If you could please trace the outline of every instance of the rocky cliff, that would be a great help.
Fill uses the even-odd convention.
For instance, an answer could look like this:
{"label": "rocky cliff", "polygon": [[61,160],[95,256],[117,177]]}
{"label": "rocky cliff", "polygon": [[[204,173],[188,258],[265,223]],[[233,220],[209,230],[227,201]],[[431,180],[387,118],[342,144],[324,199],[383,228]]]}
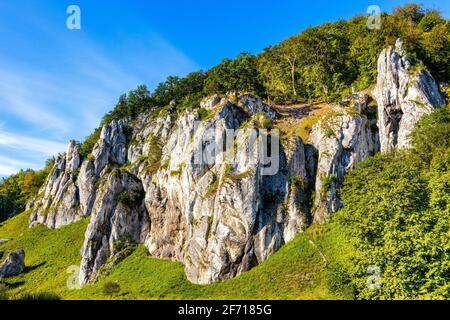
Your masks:
{"label": "rocky cliff", "polygon": [[[310,144],[306,144],[297,136],[281,136],[271,122],[284,116],[257,98],[249,95],[233,98],[214,96],[204,99],[200,107],[176,116],[152,116],[144,113],[131,122],[115,121],[103,127],[101,135],[92,152],[85,160],[81,158],[78,145],[72,140],[66,153],[58,158],[38,198],[34,200],[30,224],[44,224],[51,228],[57,228],[90,215],[90,220],[82,250],[80,282],[84,284],[95,281],[105,268],[109,268],[125,256],[134,244],[144,244],[152,257],[181,261],[185,265],[186,275],[192,282],[204,284],[233,277],[261,263],[310,223],[322,223],[341,206],[337,191],[346,173],[374,153],[381,149],[407,145],[407,133],[411,128],[408,121],[416,121],[442,101],[431,75],[423,70],[413,76],[405,64],[409,61],[391,47],[380,56],[380,74],[376,90],[380,116],[377,129],[376,109],[369,105],[370,97],[366,94],[354,94],[311,128]],[[397,122],[393,122],[393,114],[401,115]]]}
{"label": "rocky cliff", "polygon": [[379,147],[377,130],[373,128],[373,120],[370,116],[370,112],[368,104],[370,97],[366,94],[356,95],[351,96],[346,102],[349,107],[337,106],[332,114],[326,116],[319,123],[314,126],[311,136],[313,145],[318,152],[317,171],[315,181],[315,195],[313,213],[313,222],[324,222],[329,218],[329,214],[336,211],[341,208],[342,204],[339,200],[337,190],[343,181],[345,174],[359,163],[378,151]]}
{"label": "rocky cliff", "polygon": [[386,152],[401,148],[409,147],[409,141],[408,137],[418,120],[423,116],[430,113],[436,108],[440,107],[444,104],[444,100],[440,94],[437,84],[431,75],[420,61],[412,58],[407,55],[402,42],[399,38],[396,43],[395,47],[390,47],[382,52],[378,61],[378,78],[375,93],[378,105],[378,127],[380,131],[380,138],[381,150]]}

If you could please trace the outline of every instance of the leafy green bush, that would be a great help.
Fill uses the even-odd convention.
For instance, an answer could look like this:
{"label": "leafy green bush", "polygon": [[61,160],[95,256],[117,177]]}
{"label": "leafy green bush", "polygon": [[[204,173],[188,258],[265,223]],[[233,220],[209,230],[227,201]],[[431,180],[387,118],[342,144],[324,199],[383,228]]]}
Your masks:
{"label": "leafy green bush", "polygon": [[300,190],[305,190],[305,183],[301,176],[293,176],[291,177],[290,178],[290,182],[291,186],[294,186]]}
{"label": "leafy green bush", "polygon": [[93,133],[86,138],[84,142],[80,144],[80,156],[84,158],[87,158],[92,161],[92,152],[95,145],[99,139],[100,137],[101,131],[101,127],[95,129]]}
{"label": "leafy green bush", "polygon": [[4,300],[8,300],[9,296],[8,295],[8,289],[6,285],[0,282],[0,301]]}
{"label": "leafy green bush", "polygon": [[48,301],[61,300],[60,296],[52,292],[40,292],[36,293],[26,293],[17,295],[12,298],[14,300],[38,301]]}
{"label": "leafy green bush", "polygon": [[117,294],[120,293],[121,290],[120,285],[116,282],[106,282],[103,287],[103,293],[106,295],[112,296]]}
{"label": "leafy green bush", "polygon": [[329,175],[331,176],[326,176],[323,178],[322,185],[322,195],[326,195],[330,189],[334,184],[338,182],[338,177],[335,175]]}
{"label": "leafy green bush", "polygon": [[[352,261],[351,276],[359,298],[368,299],[427,299],[432,298],[449,299],[450,295],[448,276],[450,272],[450,249],[448,239],[450,228],[450,143],[448,139],[450,132],[448,109],[443,108],[423,118],[412,135],[412,149],[391,154],[380,154],[360,164],[357,169],[347,175],[340,193],[345,206],[336,216],[345,226],[355,245]],[[367,286],[369,266],[376,266],[382,271],[380,280],[381,288],[374,289]]]}
{"label": "leafy green bush", "polygon": [[328,266],[325,274],[326,278],[327,287],[329,291],[335,294],[340,294],[344,293],[344,295],[349,296],[354,296],[354,288],[351,280],[351,276],[349,272],[342,264],[338,263],[333,263]]}

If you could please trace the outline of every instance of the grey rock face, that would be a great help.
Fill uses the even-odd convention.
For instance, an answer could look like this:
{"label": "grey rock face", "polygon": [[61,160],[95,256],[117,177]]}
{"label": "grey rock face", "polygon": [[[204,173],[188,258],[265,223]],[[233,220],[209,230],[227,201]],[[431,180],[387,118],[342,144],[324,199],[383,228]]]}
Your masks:
{"label": "grey rock face", "polygon": [[0,279],[15,276],[20,274],[24,271],[25,267],[25,252],[22,250],[18,250],[20,251],[14,252],[9,254],[6,259],[0,266]]}
{"label": "grey rock face", "polygon": [[46,182],[40,191],[40,198],[35,200],[33,212],[30,217],[30,223],[32,226],[36,224],[44,224],[51,228],[57,228],[78,220],[83,216],[79,209],[79,204],[78,189],[75,184],[77,174],[80,163],[79,147],[73,140],[69,144],[66,154],[59,156],[56,160],[55,164],[48,177]]}
{"label": "grey rock face", "polygon": [[276,111],[271,108],[267,105],[265,104],[259,99],[251,95],[243,95],[238,98],[238,106],[240,107],[251,116],[260,113],[264,113],[268,118],[273,119],[277,117]]}
{"label": "grey rock face", "polygon": [[[263,144],[259,142],[267,133],[254,131],[252,122],[241,128],[242,124],[253,114],[263,112],[268,116],[275,116],[274,112],[255,98],[248,97],[242,101],[251,107],[247,109],[215,96],[201,103],[216,114],[210,120],[201,122],[196,112],[188,112],[175,122],[169,118],[161,118],[153,120],[139,119],[128,154],[131,164],[128,173],[122,172],[108,177],[95,201],[91,222],[86,233],[80,279],[81,283],[95,281],[95,273],[113,257],[114,242],[119,239],[126,244],[144,243],[152,256],[184,262],[188,278],[194,283],[207,283],[236,276],[265,260],[282,245],[294,237],[306,222],[307,210],[298,204],[306,199],[305,191],[307,180],[304,145],[299,138],[292,139],[287,146],[280,146],[279,169],[272,175],[264,175],[264,166],[261,160]],[[116,198],[124,190],[132,189],[135,181],[137,190],[141,184],[145,195],[143,208],[137,207],[130,211],[118,206]],[[234,146],[231,155],[220,152],[210,152],[225,143]],[[112,221],[124,221],[126,216],[128,220],[121,225],[129,227],[126,233]],[[230,129],[237,130],[229,140],[225,139],[224,132]]]}
{"label": "grey rock face", "polygon": [[82,253],[83,257],[80,269],[80,284],[86,284],[96,272],[113,256],[132,244],[139,243],[144,243],[149,231],[150,223],[143,203],[144,191],[140,180],[128,173],[118,170],[113,170],[99,187],[99,194],[96,200],[93,208],[91,220],[86,232]]}
{"label": "grey rock face", "polygon": [[92,154],[94,158],[94,172],[96,176],[100,176],[105,167],[109,164],[123,165],[126,161],[126,137],[124,131],[124,125],[123,121],[114,121],[110,124],[106,125],[102,128],[100,139],[94,147]]}
{"label": "grey rock face", "polygon": [[96,195],[96,184],[98,179],[102,178],[105,172],[126,162],[126,137],[124,131],[124,125],[122,121],[113,121],[112,123],[104,126],[99,140],[94,147],[91,160],[86,159],[81,163],[79,147],[75,141],[70,142],[66,153],[58,157],[53,168],[40,192],[40,196],[29,203],[28,207],[33,209],[30,219],[30,225],[43,224],[51,228],[58,228],[77,221],[90,214]]}
{"label": "grey rock face", "polygon": [[[311,136],[312,142],[318,153],[318,160],[315,187],[315,199],[313,217],[313,222],[317,223],[321,223],[327,220],[332,212],[337,211],[342,206],[337,194],[337,190],[345,175],[348,171],[354,168],[360,162],[366,159],[377,151],[376,134],[371,130],[370,121],[365,115],[359,114],[349,113],[348,110],[341,107],[337,107],[335,112],[322,120],[314,126]],[[367,96],[361,102],[358,96],[359,102],[353,105],[353,108],[364,111],[367,106]]]}
{"label": "grey rock face", "polygon": [[423,116],[431,113],[434,109],[443,105],[444,101],[439,92],[437,84],[429,72],[424,70],[423,64],[419,61],[414,61],[406,55],[402,42],[398,39],[395,48],[390,47],[382,52],[378,61],[378,78],[375,93],[379,109],[378,114],[378,124],[380,135],[381,151],[386,152],[401,148],[405,148],[409,146],[409,136],[418,120]]}
{"label": "grey rock face", "polygon": [[218,95],[213,95],[213,96],[207,99],[202,100],[200,104],[200,107],[207,109],[211,109],[218,105],[222,100],[222,98]]}

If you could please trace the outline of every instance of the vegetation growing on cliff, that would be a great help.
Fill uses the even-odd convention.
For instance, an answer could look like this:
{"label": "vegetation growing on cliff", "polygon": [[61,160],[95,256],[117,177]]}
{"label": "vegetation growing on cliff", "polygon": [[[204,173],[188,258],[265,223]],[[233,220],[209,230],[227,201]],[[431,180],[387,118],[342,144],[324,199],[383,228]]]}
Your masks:
{"label": "vegetation growing on cliff", "polygon": [[309,28],[299,34],[289,38],[279,44],[266,49],[261,54],[255,55],[243,53],[232,59],[226,58],[219,64],[206,72],[201,71],[192,73],[183,78],[172,76],[158,86],[152,93],[143,85],[125,95],[121,96],[115,108],[103,118],[103,124],[115,119],[135,118],[143,112],[176,114],[188,108],[197,108],[202,97],[215,93],[251,93],[278,103],[289,103],[309,101],[336,101],[351,92],[352,88],[358,91],[365,89],[375,83],[377,74],[377,61],[379,53],[386,47],[394,44],[397,38],[401,38],[411,55],[422,60],[427,68],[439,82],[450,82],[450,24],[437,11],[424,9],[421,5],[409,4],[398,8],[391,14],[383,14],[381,18],[381,29],[367,29],[367,16],[357,16],[347,21],[343,20]]}

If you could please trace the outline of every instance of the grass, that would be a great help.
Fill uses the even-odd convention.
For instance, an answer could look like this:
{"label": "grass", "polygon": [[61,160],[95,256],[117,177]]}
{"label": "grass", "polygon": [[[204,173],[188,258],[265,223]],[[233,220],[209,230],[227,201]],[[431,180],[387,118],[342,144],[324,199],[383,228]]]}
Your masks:
{"label": "grass", "polygon": [[284,118],[279,120],[275,123],[275,127],[279,129],[281,133],[282,138],[287,137],[299,136],[303,142],[308,143],[310,142],[310,135],[315,124],[317,124],[320,120],[333,111],[333,106],[329,104],[320,104],[312,106],[312,110],[309,115],[297,120],[293,120],[288,118]]}
{"label": "grass", "polygon": [[5,256],[9,253],[20,249],[24,249],[26,255],[25,259],[26,269],[24,273],[16,277],[6,279],[6,284],[9,289],[8,296],[22,296],[26,294],[33,294],[35,295],[47,292],[51,292],[59,296],[63,295],[67,288],[66,283],[69,276],[66,271],[72,265],[79,265],[80,261],[80,249],[83,243],[84,234],[88,223],[87,219],[57,230],[51,230],[43,226],[38,226],[32,229],[28,229],[29,217],[29,212],[25,212],[5,222],[0,225],[0,238],[10,239],[10,241],[0,247],[0,250],[5,252]]}
{"label": "grass", "polygon": [[187,163],[183,162],[180,164],[179,165],[177,170],[174,170],[170,171],[170,175],[173,176],[181,177],[180,176],[182,175],[183,171],[186,166],[186,164]]}
{"label": "grass", "polygon": [[338,182],[338,178],[337,175],[332,175],[330,176],[326,176],[323,178],[322,185],[322,190],[321,190],[323,198],[324,197],[326,197],[326,195],[330,189],[334,184]]}
{"label": "grass", "polygon": [[[28,230],[28,213],[24,213],[0,225],[0,238],[7,238],[12,240],[0,248],[7,253],[21,248],[25,249],[27,270],[23,275],[7,279],[8,296],[18,298],[28,298],[97,299],[273,299],[327,299],[352,298],[344,292],[331,292],[328,287],[327,272],[328,266],[324,263],[324,259],[342,264],[346,263],[350,248],[339,225],[332,223],[312,227],[289,243],[259,266],[231,280],[203,286],[190,283],[186,277],[182,263],[149,258],[146,247],[140,246],[128,257],[113,268],[107,276],[94,285],[89,285],[80,290],[69,290],[66,284],[71,274],[67,274],[67,267],[80,264],[80,250],[88,220],[84,220],[57,230],[50,230],[40,226]],[[105,286],[110,286],[111,282],[118,286],[113,296],[109,291],[105,292]]]}
{"label": "grass", "polygon": [[199,118],[200,121],[204,122],[212,120],[217,114],[222,106],[219,104],[220,105],[215,107],[211,109],[209,109],[201,108],[197,109],[197,111]]}

